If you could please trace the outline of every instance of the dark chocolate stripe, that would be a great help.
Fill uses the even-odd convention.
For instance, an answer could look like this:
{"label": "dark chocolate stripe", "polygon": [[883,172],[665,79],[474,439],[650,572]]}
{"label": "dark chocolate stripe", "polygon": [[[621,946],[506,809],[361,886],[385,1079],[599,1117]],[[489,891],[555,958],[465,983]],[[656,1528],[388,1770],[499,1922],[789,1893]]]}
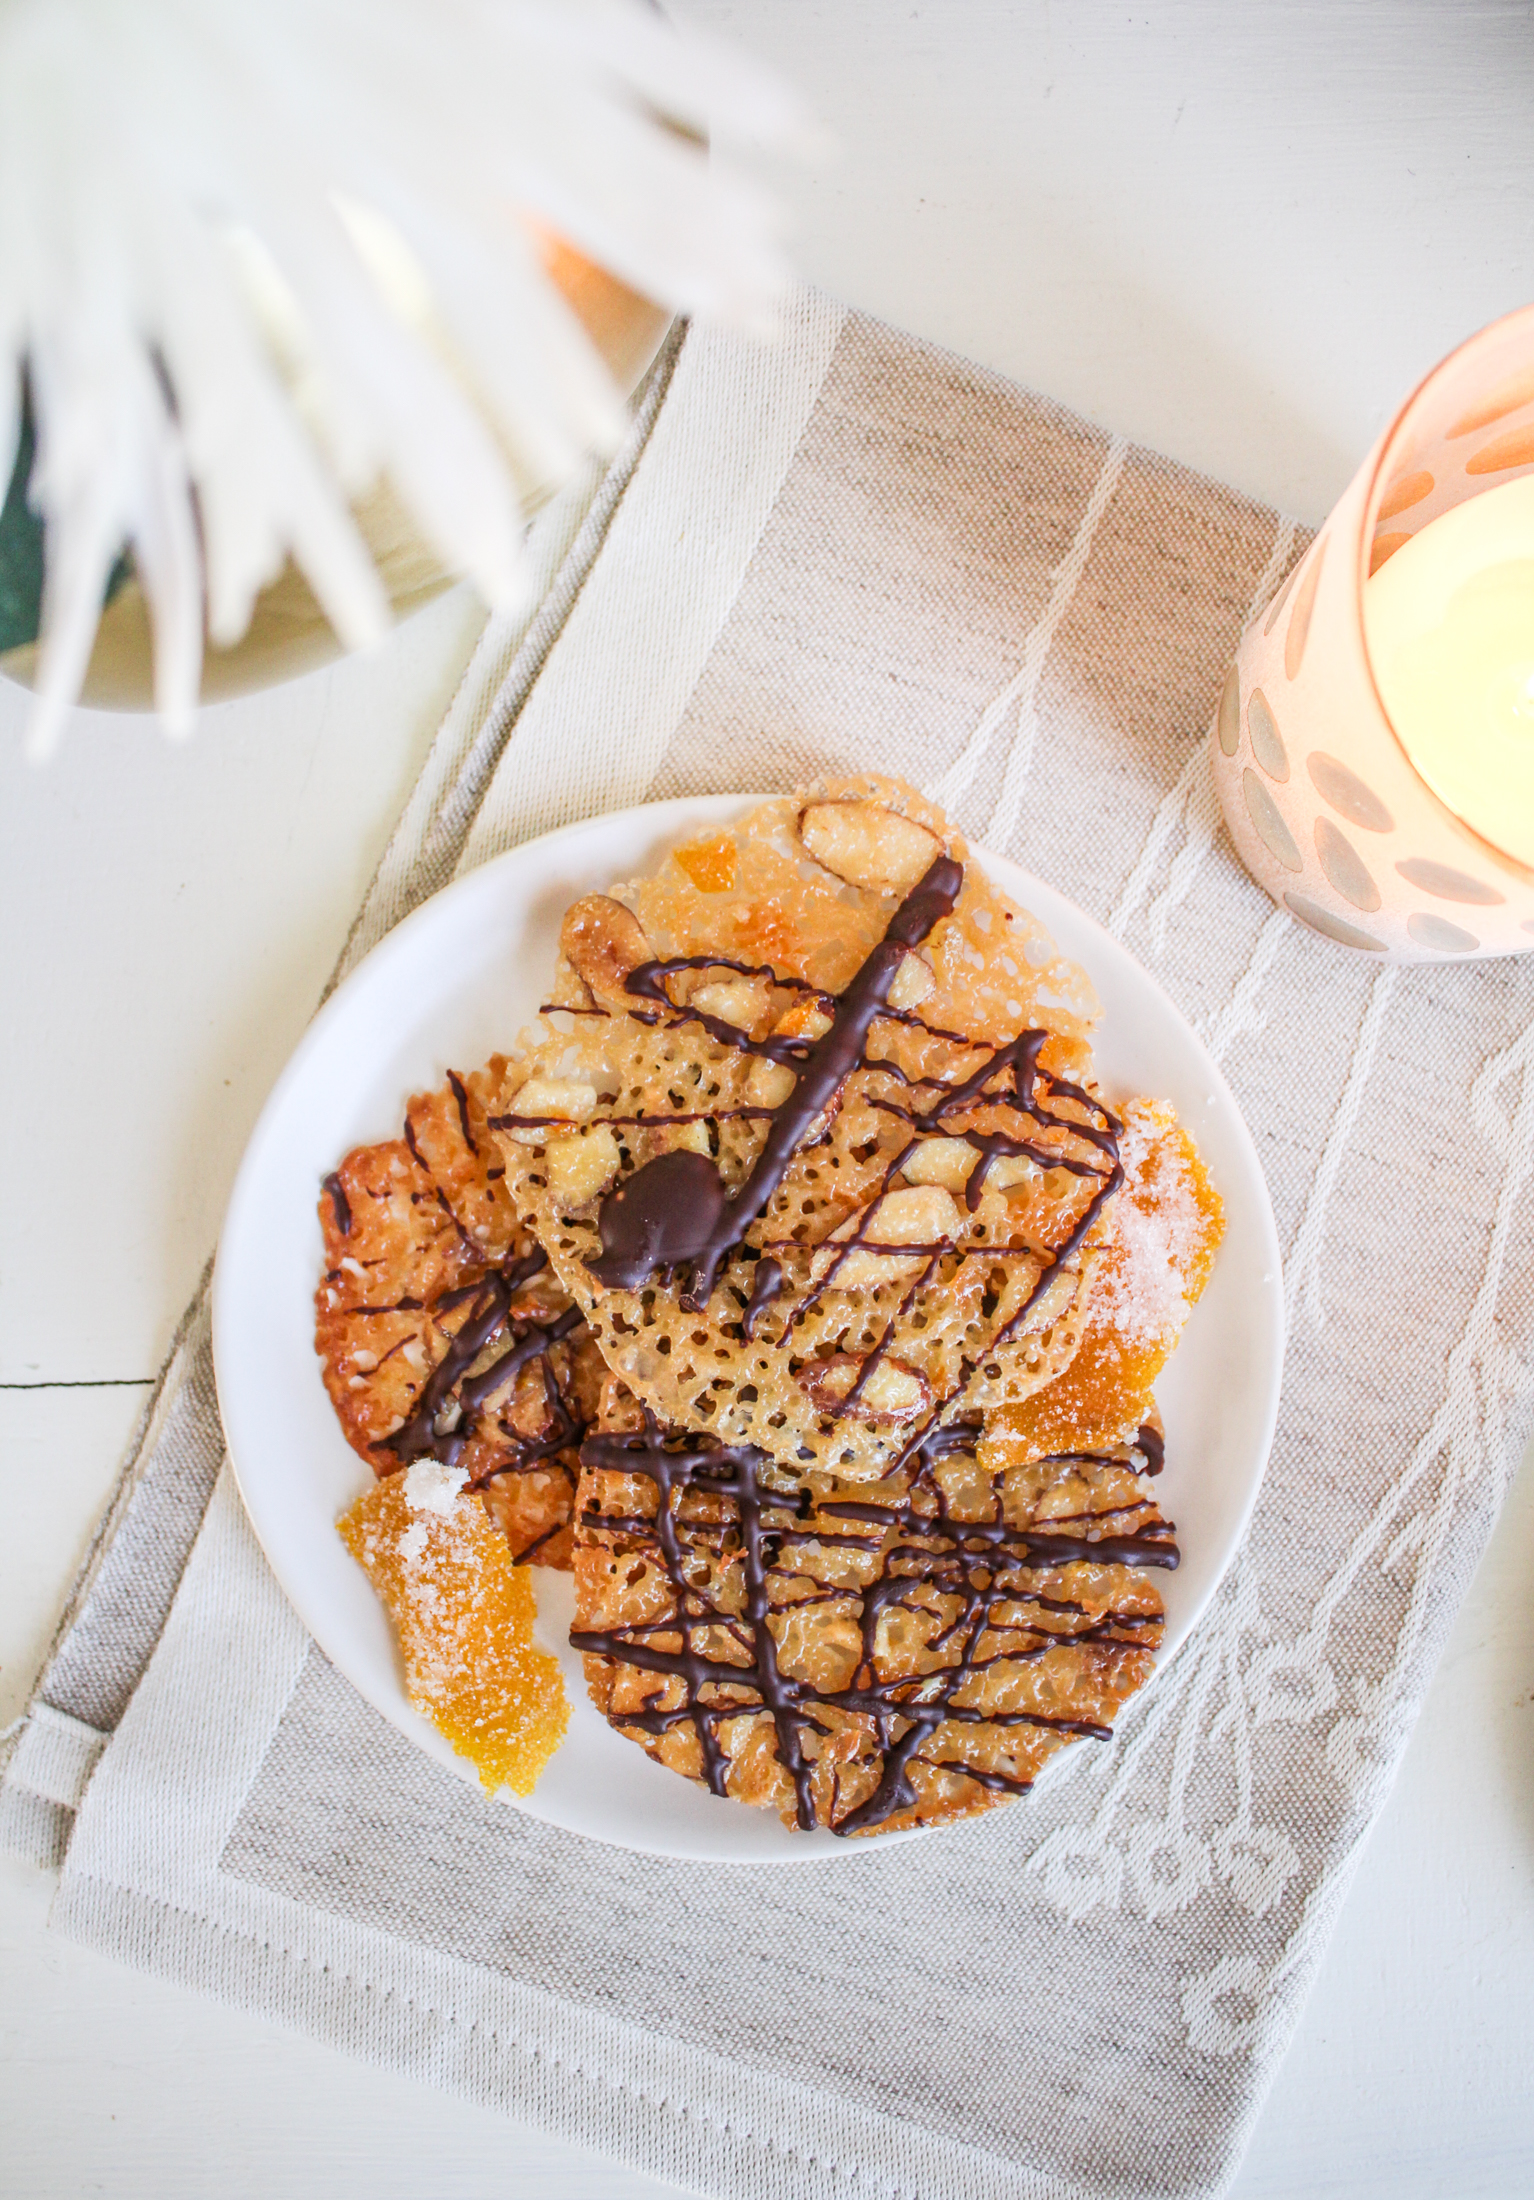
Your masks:
{"label": "dark chocolate stripe", "polygon": [[450,1069],[447,1072],[447,1081],[454,1097],[464,1142],[471,1154],[478,1157],[479,1149],[471,1129],[468,1098],[464,1083],[457,1073]]}
{"label": "dark chocolate stripe", "polygon": [[352,1211],[340,1175],[333,1172],[323,1179],[323,1188],[330,1198],[337,1229],[343,1237],[350,1236],[353,1223]]}

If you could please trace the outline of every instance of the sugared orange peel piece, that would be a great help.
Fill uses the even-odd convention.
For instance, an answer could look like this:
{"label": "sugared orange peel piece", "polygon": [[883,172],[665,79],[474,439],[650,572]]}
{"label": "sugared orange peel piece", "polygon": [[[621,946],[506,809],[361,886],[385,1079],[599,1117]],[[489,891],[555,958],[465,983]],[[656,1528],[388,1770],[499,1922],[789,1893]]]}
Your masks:
{"label": "sugared orange peel piece", "polygon": [[515,1565],[506,1542],[475,1497],[461,1495],[466,1472],[428,1459],[381,1480],[363,1494],[337,1524],[344,1543],[365,1570],[388,1613],[399,1643],[410,1701],[476,1769],[486,1790],[528,1795],[567,1730],[569,1711],[557,1660],[534,1643],[535,1600],[530,1574]]}
{"label": "sugared orange peel piece", "polygon": [[994,1432],[1013,1440],[1008,1453],[1035,1459],[1131,1441],[1142,1423],[1156,1421],[1153,1389],[1210,1274],[1224,1230],[1223,1206],[1193,1143],[1167,1103],[1140,1099],[1123,1108],[1120,1148],[1126,1174],[1094,1287],[1079,1350],[1063,1373],[1019,1405],[1001,1409],[994,1417]]}
{"label": "sugared orange peel piece", "polygon": [[727,893],[734,890],[737,880],[737,863],[734,843],[728,834],[718,834],[685,844],[673,851],[674,860],[697,891],[703,894]]}

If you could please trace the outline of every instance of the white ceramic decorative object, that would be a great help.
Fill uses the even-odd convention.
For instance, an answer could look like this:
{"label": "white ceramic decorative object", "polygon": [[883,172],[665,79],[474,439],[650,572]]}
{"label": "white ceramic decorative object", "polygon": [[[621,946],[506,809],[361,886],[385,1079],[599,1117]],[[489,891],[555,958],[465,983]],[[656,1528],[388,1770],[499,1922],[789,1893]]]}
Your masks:
{"label": "white ceramic decorative object", "polygon": [[1209,742],[1216,785],[1237,850],[1253,875],[1294,917],[1346,946],[1396,962],[1487,958],[1534,949],[1534,873],[1461,821],[1415,770],[1383,705],[1365,634],[1365,591],[1371,574],[1440,515],[1534,470],[1534,307],[1490,325],[1442,362],[1401,408],[1274,603],[1247,629],[1228,677]]}
{"label": "white ceramic decorative object", "polygon": [[[81,686],[111,574],[126,549],[153,620],[155,703],[168,732],[189,732],[200,693],[204,644],[228,650],[246,634],[258,596],[292,560],[347,648],[380,642],[391,623],[388,582],[442,568],[469,579],[492,610],[524,609],[524,489],[572,479],[589,454],[615,451],[626,426],[616,379],[545,263],[551,233],[658,307],[766,333],[791,279],[772,195],[732,162],[728,147],[789,150],[803,121],[795,99],[770,73],[639,0],[261,0],[12,0],[0,10],[0,479],[36,429],[26,493],[47,534],[29,753],[49,755]],[[366,516],[393,572],[378,571],[355,510],[382,482],[389,495]]]}
{"label": "white ceramic decorative object", "polygon": [[[302,571],[289,558],[276,579],[259,592],[245,634],[229,647],[205,646],[199,696],[204,704],[279,684],[344,655],[344,646]],[[632,398],[660,349],[673,320],[670,310],[643,297],[549,232],[538,241],[544,270],[584,328],[624,400]],[[130,576],[102,614],[78,699],[88,707],[146,712],[154,708],[154,650],[150,606],[136,576]],[[419,532],[388,482],[380,482],[350,508],[397,622],[411,615],[451,585],[453,577]],[[0,656],[0,674],[30,688],[36,684],[39,648],[35,641]],[[559,486],[554,479],[526,477],[519,487],[524,518],[539,512]]]}

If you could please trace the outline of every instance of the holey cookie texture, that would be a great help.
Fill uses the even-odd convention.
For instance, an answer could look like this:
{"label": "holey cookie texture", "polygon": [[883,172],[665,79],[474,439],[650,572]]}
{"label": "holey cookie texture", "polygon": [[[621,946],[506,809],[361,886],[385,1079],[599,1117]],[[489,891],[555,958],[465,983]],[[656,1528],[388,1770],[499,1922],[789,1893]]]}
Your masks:
{"label": "holey cookie texture", "polygon": [[1116,1118],[1093,1090],[1087,1040],[1096,1005],[1086,976],[1062,959],[1036,922],[995,890],[942,815],[899,783],[862,779],[809,788],[673,852],[655,876],[575,903],[565,921],[554,1003],[526,1039],[491,1110],[510,1196],[593,1329],[606,1362],[662,1422],[758,1449],[786,1465],[869,1479],[915,1458],[931,1431],[990,1407],[1021,1402],[1067,1366],[1078,1344],[1108,1213],[1122,1176]]}

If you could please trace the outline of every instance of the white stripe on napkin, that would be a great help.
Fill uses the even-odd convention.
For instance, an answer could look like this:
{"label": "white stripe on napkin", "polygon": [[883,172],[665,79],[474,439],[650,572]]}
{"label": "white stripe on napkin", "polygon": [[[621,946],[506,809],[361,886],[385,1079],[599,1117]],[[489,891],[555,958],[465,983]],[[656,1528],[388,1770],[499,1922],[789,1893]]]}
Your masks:
{"label": "white stripe on napkin", "polygon": [[1382,1028],[1398,975],[1393,965],[1379,968],[1365,1010],[1346,1081],[1286,1267],[1284,1298],[1292,1322],[1303,1307],[1313,1328],[1326,1318],[1320,1291],[1320,1268],[1331,1198],[1353,1130],[1360,1115]]}
{"label": "white stripe on napkin", "polygon": [[813,295],[790,318],[778,345],[705,330],[693,331],[683,350],[670,395],[607,539],[600,562],[560,636],[501,762],[461,858],[461,873],[531,836],[644,799],[736,596],[820,392],[846,317],[845,307]]}
{"label": "white stripe on napkin", "polygon": [[1036,700],[1040,680],[1054,637],[1074,597],[1098,527],[1117,487],[1129,446],[1125,438],[1114,437],[1108,445],[1103,467],[1090,495],[1069,551],[1051,576],[1052,587],[1045,609],[1026,637],[1020,668],[987,706],[959,757],[931,790],[932,799],[951,812],[967,794],[999,728],[1016,711],[1018,724],[1008,755],[1003,788],[984,837],[989,845],[1005,848],[1016,826],[1037,730]]}

